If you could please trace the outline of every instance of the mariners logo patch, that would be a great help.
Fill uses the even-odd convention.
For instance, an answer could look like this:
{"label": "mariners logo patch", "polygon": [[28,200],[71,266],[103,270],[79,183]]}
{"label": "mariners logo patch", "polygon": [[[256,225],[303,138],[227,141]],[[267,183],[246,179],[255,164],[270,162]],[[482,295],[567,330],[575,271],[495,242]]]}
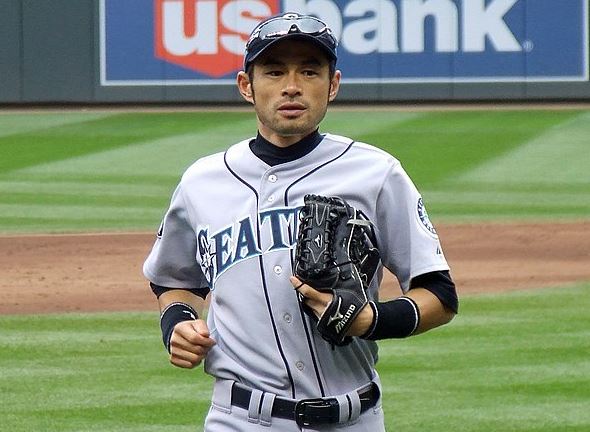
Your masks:
{"label": "mariners logo patch", "polygon": [[437,236],[437,233],[433,225],[430,220],[423,202],[422,198],[419,198],[417,204],[417,214],[421,222],[423,227],[432,235]]}
{"label": "mariners logo patch", "polygon": [[215,258],[215,254],[207,236],[207,230],[199,232],[198,237],[198,252],[201,258],[201,267],[204,274],[211,288],[214,280],[215,272],[214,262]]}

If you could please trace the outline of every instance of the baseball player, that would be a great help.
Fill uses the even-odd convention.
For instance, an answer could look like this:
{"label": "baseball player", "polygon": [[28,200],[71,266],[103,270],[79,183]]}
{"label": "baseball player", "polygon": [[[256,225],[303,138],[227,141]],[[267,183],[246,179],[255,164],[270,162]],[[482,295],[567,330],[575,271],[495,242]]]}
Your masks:
{"label": "baseball player", "polygon": [[[319,132],[319,125],[339,89],[341,72],[336,69],[337,41],[325,23],[311,16],[289,13],[265,20],[254,29],[246,46],[244,68],[237,76],[237,86],[244,99],[253,105],[257,118],[258,134],[229,147],[227,151],[199,159],[185,172],[174,193],[151,252],[144,265],[144,273],[159,301],[163,339],[173,365],[191,369],[204,361],[205,372],[215,377],[211,406],[205,422],[205,431],[310,431],[315,430],[384,431],[381,384],[375,369],[378,339],[410,337],[449,322],[458,310],[458,298],[439,240],[417,189],[394,157],[370,145],[342,136]],[[304,306],[320,317],[334,295],[315,289],[294,276],[293,261],[299,216],[306,194],[338,196],[360,211],[373,223],[381,264],[366,290],[370,300],[355,318],[347,332],[349,343],[335,346],[322,338]],[[393,300],[380,301],[378,293],[384,267],[395,273],[403,295]],[[205,322],[202,310],[205,299],[211,300]]]}

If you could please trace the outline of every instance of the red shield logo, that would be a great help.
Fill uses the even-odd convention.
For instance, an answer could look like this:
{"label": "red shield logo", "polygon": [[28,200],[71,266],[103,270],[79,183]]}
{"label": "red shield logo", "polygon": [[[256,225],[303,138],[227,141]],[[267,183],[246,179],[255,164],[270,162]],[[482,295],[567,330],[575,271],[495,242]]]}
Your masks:
{"label": "red shield logo", "polygon": [[225,76],[242,68],[244,47],[250,33],[258,23],[268,17],[279,13],[279,0],[154,0],[155,34],[155,56],[160,59],[198,72],[214,78]]}

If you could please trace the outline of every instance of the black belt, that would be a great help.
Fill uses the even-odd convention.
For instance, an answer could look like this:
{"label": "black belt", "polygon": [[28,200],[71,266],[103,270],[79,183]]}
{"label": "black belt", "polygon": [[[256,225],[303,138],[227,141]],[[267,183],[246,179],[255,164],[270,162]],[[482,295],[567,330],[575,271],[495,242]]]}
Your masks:
{"label": "black belt", "polygon": [[[306,399],[296,401],[275,397],[271,412],[271,416],[296,421],[299,426],[311,426],[325,424],[332,424],[339,423],[340,419],[340,411],[338,399],[327,397],[328,398]],[[232,387],[231,404],[238,407],[248,410],[249,408],[252,391],[250,389],[234,384]],[[378,387],[374,382],[365,390],[359,391],[359,395],[361,407],[361,413],[375,406],[380,394]]]}

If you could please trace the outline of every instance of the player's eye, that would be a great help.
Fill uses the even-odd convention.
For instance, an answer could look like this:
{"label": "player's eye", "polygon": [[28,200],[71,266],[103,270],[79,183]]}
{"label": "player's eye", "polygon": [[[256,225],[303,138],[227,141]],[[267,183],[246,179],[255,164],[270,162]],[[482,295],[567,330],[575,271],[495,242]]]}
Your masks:
{"label": "player's eye", "polygon": [[304,75],[310,77],[318,75],[318,72],[316,70],[310,69],[306,69],[308,70],[304,70],[303,73]]}

